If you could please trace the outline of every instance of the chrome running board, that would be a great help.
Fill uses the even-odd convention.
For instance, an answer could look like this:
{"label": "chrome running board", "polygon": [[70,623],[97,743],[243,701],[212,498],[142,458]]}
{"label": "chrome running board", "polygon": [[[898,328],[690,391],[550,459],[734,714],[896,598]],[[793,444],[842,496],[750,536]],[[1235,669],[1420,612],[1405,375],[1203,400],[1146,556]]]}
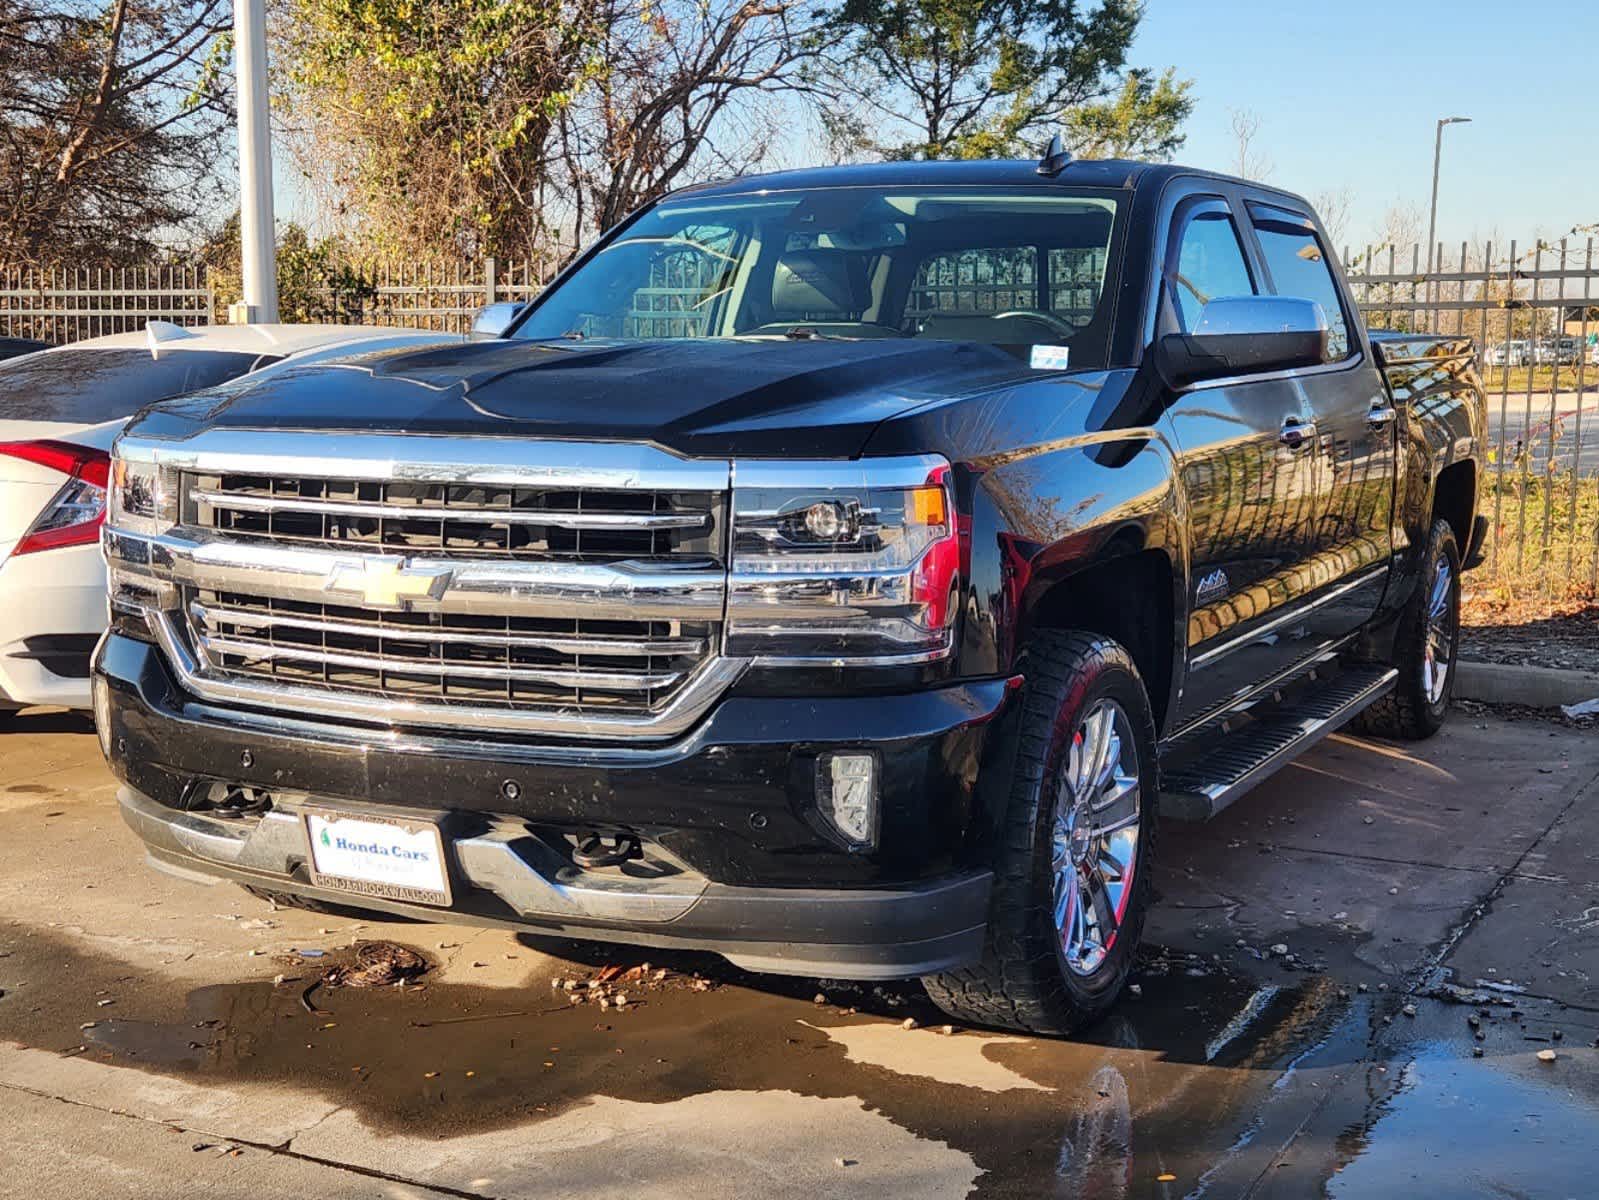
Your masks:
{"label": "chrome running board", "polygon": [[[1397,670],[1377,667],[1349,667],[1278,708],[1263,705],[1251,712],[1250,723],[1229,732],[1222,721],[1204,731],[1214,749],[1173,766],[1164,766],[1160,813],[1176,820],[1201,821],[1211,817],[1386,695],[1395,685]],[[1191,733],[1181,741],[1190,746],[1201,740]]]}

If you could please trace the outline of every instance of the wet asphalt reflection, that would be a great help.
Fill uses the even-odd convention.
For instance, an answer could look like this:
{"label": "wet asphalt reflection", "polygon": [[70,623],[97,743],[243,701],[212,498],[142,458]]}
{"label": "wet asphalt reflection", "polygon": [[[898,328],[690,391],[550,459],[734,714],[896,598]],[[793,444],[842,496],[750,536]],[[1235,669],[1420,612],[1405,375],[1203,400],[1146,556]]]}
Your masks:
{"label": "wet asphalt reflection", "polygon": [[[1406,1180],[1419,1183],[1428,1168],[1418,1144],[1446,1148],[1455,1143],[1503,1166],[1518,1147],[1534,1154],[1549,1139],[1565,1147],[1527,1177],[1570,1178],[1573,1162],[1595,1156],[1595,1052],[1585,1048],[1593,1035],[1569,1020],[1557,1043],[1548,1041],[1547,1023],[1520,1007],[1485,1005],[1477,1021],[1493,1038],[1477,1043],[1471,1006],[1420,1000],[1427,1013],[1404,1017],[1403,998],[1341,988],[1322,974],[1252,981],[1194,957],[1157,951],[1144,955],[1131,994],[1113,1016],[1069,1041],[1009,1035],[947,1026],[919,989],[743,976],[711,958],[607,953],[593,947],[527,940],[552,958],[539,985],[517,991],[424,979],[418,985],[378,988],[312,986],[351,950],[335,950],[326,959],[276,958],[273,976],[168,994],[128,974],[125,964],[81,956],[66,943],[37,932],[8,942],[14,955],[51,960],[80,982],[83,998],[114,994],[117,1000],[78,1027],[63,1009],[30,1013],[20,1029],[13,1010],[0,1022],[0,1037],[211,1086],[268,1081],[321,1095],[377,1131],[447,1137],[541,1121],[603,1096],[656,1104],[710,1092],[790,1092],[815,1097],[854,1097],[918,1137],[968,1153],[980,1169],[977,1196],[1231,1196],[1265,1183],[1288,1187],[1283,1194],[1383,1195]],[[1529,1051],[1527,1021],[1544,1044],[1566,1051],[1560,1087]],[[1477,1118],[1528,1136],[1482,1149],[1468,1127]],[[1283,1155],[1283,1125],[1306,1131]],[[822,1148],[847,1168],[849,1147]],[[1480,1045],[1495,1062],[1470,1058],[1470,1045]]]}

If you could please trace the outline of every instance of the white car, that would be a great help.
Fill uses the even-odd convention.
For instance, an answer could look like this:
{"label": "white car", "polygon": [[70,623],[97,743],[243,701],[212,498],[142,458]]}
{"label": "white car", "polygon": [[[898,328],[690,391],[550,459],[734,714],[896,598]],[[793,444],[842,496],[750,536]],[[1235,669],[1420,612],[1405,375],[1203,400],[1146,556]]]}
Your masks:
{"label": "white car", "polygon": [[412,329],[319,325],[177,326],[153,321],[144,332],[96,338],[0,361],[0,721],[27,705],[90,708],[89,660],[107,619],[105,571],[98,540],[104,515],[110,445],[131,416],[146,405],[238,378],[316,361],[390,349],[461,342],[461,336]]}

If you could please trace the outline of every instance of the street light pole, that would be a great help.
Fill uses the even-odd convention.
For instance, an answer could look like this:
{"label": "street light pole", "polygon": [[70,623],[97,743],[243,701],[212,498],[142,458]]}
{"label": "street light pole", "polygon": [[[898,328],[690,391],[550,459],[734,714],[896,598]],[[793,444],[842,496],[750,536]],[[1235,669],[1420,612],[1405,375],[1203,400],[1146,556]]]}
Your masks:
{"label": "street light pole", "polygon": [[[1436,125],[1434,161],[1428,231],[1427,280],[1428,304],[1432,304],[1435,293],[1434,275],[1436,248],[1436,227],[1441,161],[1442,132],[1447,125],[1469,123],[1472,118],[1455,116],[1438,120]],[[1433,312],[1433,325],[1437,326],[1437,313]]]}
{"label": "street light pole", "polygon": [[234,20],[240,183],[240,227],[243,303],[231,307],[229,317],[234,322],[276,322],[278,318],[278,296],[275,266],[275,239],[264,0],[234,0]]}

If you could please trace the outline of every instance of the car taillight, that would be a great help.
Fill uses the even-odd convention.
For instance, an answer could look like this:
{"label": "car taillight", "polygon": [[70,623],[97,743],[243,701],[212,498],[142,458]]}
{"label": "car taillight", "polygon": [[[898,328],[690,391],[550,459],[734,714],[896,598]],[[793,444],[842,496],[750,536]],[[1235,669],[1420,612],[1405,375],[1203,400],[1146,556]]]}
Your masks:
{"label": "car taillight", "polygon": [[97,543],[105,518],[110,459],[105,451],[52,440],[0,443],[0,454],[61,472],[67,479],[11,551],[13,556],[51,549]]}
{"label": "car taillight", "polygon": [[853,463],[736,461],[734,467],[732,572],[726,632],[726,652],[770,663],[864,665],[930,662],[947,657],[952,651],[960,570],[960,547],[950,467],[943,459],[928,457],[859,460]]}

